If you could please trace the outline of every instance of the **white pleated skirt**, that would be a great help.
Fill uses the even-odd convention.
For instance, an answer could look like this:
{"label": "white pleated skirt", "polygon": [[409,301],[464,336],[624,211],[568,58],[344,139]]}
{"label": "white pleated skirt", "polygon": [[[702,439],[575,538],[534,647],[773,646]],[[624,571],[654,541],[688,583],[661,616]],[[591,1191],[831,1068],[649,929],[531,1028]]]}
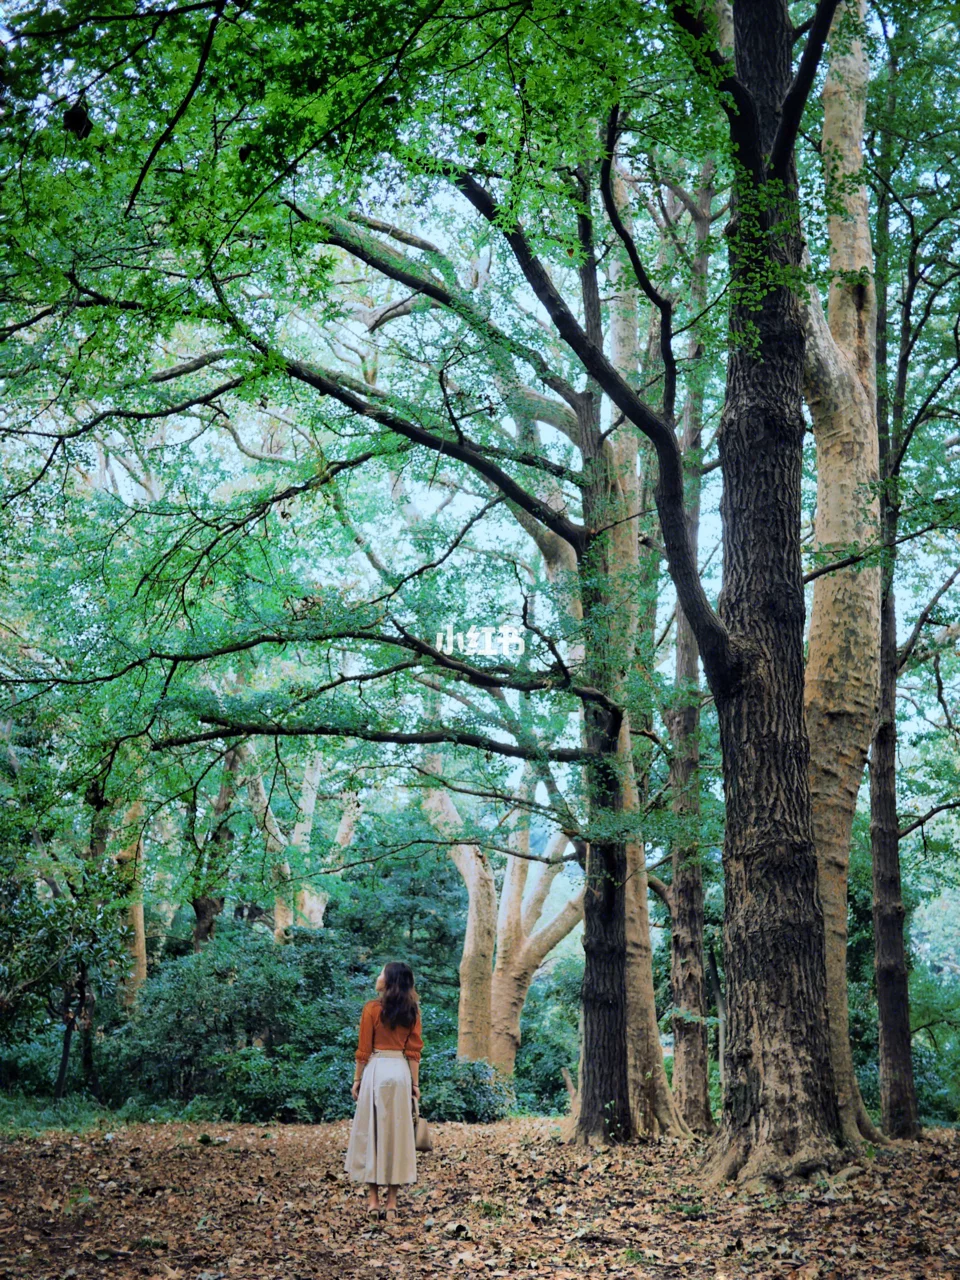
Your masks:
{"label": "white pleated skirt", "polygon": [[409,1065],[402,1051],[375,1050],[364,1070],[346,1155],[345,1170],[353,1181],[383,1186],[414,1183],[417,1179],[415,1136],[412,1114],[412,1079]]}

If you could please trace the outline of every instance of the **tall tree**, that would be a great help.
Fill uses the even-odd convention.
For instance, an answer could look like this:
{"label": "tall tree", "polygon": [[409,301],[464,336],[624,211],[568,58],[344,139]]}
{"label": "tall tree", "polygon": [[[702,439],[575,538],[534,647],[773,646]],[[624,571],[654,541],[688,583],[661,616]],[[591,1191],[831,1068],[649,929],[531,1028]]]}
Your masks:
{"label": "tall tree", "polygon": [[[225,3],[109,22],[85,31],[82,7],[25,13],[12,80],[17,125],[44,111],[38,75],[55,66],[68,109],[71,196],[91,212],[64,258],[60,230],[32,216],[18,249],[18,298],[8,326],[20,342],[53,313],[102,324],[81,364],[63,351],[25,372],[24,390],[37,389],[61,358],[104,411],[141,413],[178,416],[280,387],[322,425],[285,484],[238,496],[229,514],[190,516],[148,574],[157,601],[174,601],[260,521],[276,542],[292,507],[383,458],[415,457],[425,482],[442,461],[568,544],[575,558],[583,659],[573,669],[549,636],[532,664],[460,660],[424,638],[424,611],[398,615],[382,597],[353,601],[325,590],[306,609],[270,596],[272,611],[245,594],[241,637],[234,617],[194,639],[170,631],[137,660],[160,668],[161,702],[182,668],[262,645],[362,643],[373,667],[353,683],[394,680],[401,660],[515,700],[530,694],[583,714],[579,745],[479,731],[474,716],[409,728],[410,702],[372,726],[331,680],[308,696],[193,699],[204,727],[177,725],[164,749],[214,737],[291,734],[377,740],[401,748],[438,744],[583,771],[583,820],[559,825],[585,841],[582,1138],[630,1134],[640,1114],[683,1129],[663,1084],[648,964],[642,988],[628,983],[628,956],[643,956],[644,883],[630,682],[635,635],[631,599],[637,519],[610,434],[640,432],[656,452],[663,550],[718,708],[727,802],[725,939],[728,1017],[725,1123],[712,1171],[718,1175],[801,1172],[833,1159],[838,1121],[827,1040],[822,918],[817,897],[803,710],[803,604],[799,540],[803,335],[798,299],[800,247],[794,144],[836,4],[821,1],[803,32],[794,31],[786,4],[737,3],[732,61],[718,51],[713,11],[685,5],[630,13],[599,2],[574,16],[542,5],[450,14],[391,5],[311,4],[290,23],[266,0],[236,16]],[[658,128],[693,151],[702,143],[689,121],[703,117],[734,175],[730,243],[730,350],[719,448],[723,473],[724,587],[717,613],[704,593],[687,530],[681,457],[675,430],[677,378],[672,303],[644,267],[643,244],[619,218],[609,176],[618,150],[636,133]],[[412,347],[397,350],[390,393],[345,373],[296,310],[311,292],[334,322],[338,256],[345,251],[404,290]],[[441,192],[507,260],[519,310],[535,298],[553,331],[543,340],[536,319],[505,333],[433,242],[366,212],[367,191],[392,189],[399,173],[425,199]],[[655,411],[606,358],[598,257],[612,249],[627,256],[641,295],[659,312],[664,392]],[[114,376],[92,357],[127,332],[130,313],[156,339],[193,320],[212,341],[201,355],[177,361],[149,409],[142,400],[149,362],[142,342]],[[572,445],[528,442],[490,411],[486,367]],[[42,143],[30,154],[31,198],[65,192],[60,160],[49,166]],[[627,1008],[630,991],[642,991],[641,1046],[648,1070],[630,1068]],[[91,425],[65,427],[41,456],[49,468]],[[343,62],[346,34],[366,50],[362,64]],[[540,476],[559,481],[562,502],[541,499]],[[95,138],[91,113],[111,117],[110,142]],[[642,1107],[630,1100],[630,1073],[647,1084]],[[144,106],[144,130],[114,127]],[[120,668],[121,645],[97,655]]]}
{"label": "tall tree", "polygon": [[826,318],[813,285],[804,309],[807,343],[804,387],[816,441],[817,497],[814,549],[824,563],[815,573],[805,681],[805,713],[810,742],[810,778],[820,894],[826,929],[826,976],[831,1048],[843,1133],[847,1142],[879,1137],[860,1099],[850,1047],[847,987],[847,881],[853,821],[862,776],[876,718],[879,665],[880,567],[871,561],[831,570],[829,561],[874,549],[878,536],[878,445],[876,411],[876,301],[867,191],[862,175],[869,67],[863,37],[864,3],[843,3],[838,9],[823,96],[822,152],[827,178],[830,283]]}
{"label": "tall tree", "polygon": [[[946,426],[955,420],[953,402],[960,373],[960,349],[955,322],[957,270],[947,245],[955,243],[960,210],[954,193],[927,178],[932,169],[953,167],[958,162],[952,126],[944,130],[942,121],[953,118],[957,85],[955,62],[935,7],[918,23],[905,10],[882,22],[884,57],[877,77],[870,170],[877,203],[877,330],[881,566],[880,708],[871,750],[870,769],[876,977],[879,1016],[882,1123],[891,1137],[916,1137],[919,1125],[912,1061],[904,903],[901,887],[897,790],[897,683],[899,671],[914,657],[925,627],[935,619],[937,604],[955,580],[954,567],[920,614],[902,649],[898,648],[895,578],[901,542],[958,525],[954,495],[940,482]],[[927,437],[933,441],[929,462],[919,448]],[[914,62],[922,48],[923,70]],[[932,77],[927,59],[938,68]]]}

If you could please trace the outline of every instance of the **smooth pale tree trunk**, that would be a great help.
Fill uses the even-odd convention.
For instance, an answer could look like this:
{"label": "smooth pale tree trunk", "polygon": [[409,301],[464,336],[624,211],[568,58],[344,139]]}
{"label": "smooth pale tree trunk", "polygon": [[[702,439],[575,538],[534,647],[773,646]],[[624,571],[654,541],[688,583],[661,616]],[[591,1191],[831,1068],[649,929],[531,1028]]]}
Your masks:
{"label": "smooth pale tree trunk", "polygon": [[[865,1111],[854,1072],[849,1034],[847,968],[847,884],[853,818],[877,711],[880,628],[880,566],[857,566],[817,577],[814,587],[805,678],[805,715],[810,744],[809,771],[820,897],[824,912],[826,980],[831,1052],[844,1140],[855,1144],[861,1135],[876,1141],[880,1136]],[[844,209],[828,217],[831,278],[826,320],[814,289],[805,304],[806,355],[805,393],[813,424],[817,458],[815,548],[829,559],[849,554],[849,548],[873,545],[878,537],[878,444],[876,406],[876,296],[866,187],[861,183],[853,190],[833,190]],[[823,93],[823,149],[828,165],[828,186],[861,173],[869,65],[862,41],[854,40],[841,53],[832,53]],[[864,16],[865,0],[852,0],[839,8],[833,25]]]}
{"label": "smooth pale tree trunk", "polygon": [[[729,665],[721,674],[713,666],[726,795],[724,947],[728,1022],[724,1119],[706,1171],[711,1180],[803,1174],[837,1159],[839,1120],[829,1048],[822,911],[818,895],[808,770],[809,752],[803,713],[804,602],[800,552],[804,339],[799,301],[779,271],[798,269],[802,255],[792,147],[784,159],[785,184],[776,210],[760,208],[770,192],[759,191],[748,169],[736,171],[731,212],[731,346],[719,440],[724,486],[721,507],[725,551],[719,613],[732,639]],[[756,105],[759,155],[771,155],[792,78],[794,30],[786,2],[740,0],[734,11],[736,74]],[[756,286],[757,263],[773,270],[761,299]]]}
{"label": "smooth pale tree trunk", "polygon": [[[308,852],[314,822],[319,781],[323,764],[323,755],[318,751],[307,763],[301,789],[298,818],[291,835],[290,844],[304,854]],[[295,915],[297,923],[312,928],[322,928],[329,895],[319,893],[308,885],[302,885],[297,891],[295,898]],[[346,848],[352,841],[359,812],[359,805],[356,793],[350,792],[344,795],[344,808],[335,838],[335,842],[339,848]]]}
{"label": "smooth pale tree trunk", "polygon": [[[483,850],[475,844],[451,840],[464,824],[449,794],[440,784],[425,791],[422,806],[429,819],[445,839],[451,839],[450,856],[467,889],[468,909],[464,943],[459,967],[458,1056],[473,1061],[488,1059],[491,1046],[492,989],[497,923],[497,896],[493,870]],[[439,776],[442,765],[440,758],[433,755],[426,762],[427,771]]]}
{"label": "smooth pale tree trunk", "polygon": [[134,1003],[138,989],[147,978],[147,960],[143,897],[142,893],[143,877],[143,843],[142,822],[144,805],[142,800],[137,800],[128,808],[123,825],[128,835],[127,841],[116,856],[116,861],[123,874],[128,897],[127,915],[128,949],[130,960],[130,970],[123,985],[123,1004],[129,1008]]}
{"label": "smooth pale tree trunk", "polygon": [[[468,915],[460,966],[460,994],[458,1016],[458,1056],[471,1061],[487,1060],[505,1076],[512,1075],[521,1039],[520,1020],[534,974],[552,950],[582,920],[582,893],[569,900],[550,921],[541,920],[550,888],[565,865],[561,856],[569,840],[559,834],[545,853],[548,859],[529,888],[530,825],[522,817],[514,837],[517,856],[508,855],[499,901],[491,866],[478,845],[454,840],[464,823],[450,794],[439,786],[426,791],[423,802],[425,814],[443,838],[451,840],[450,856],[462,878],[468,895]],[[442,761],[436,755],[427,760],[427,771],[438,775]],[[527,795],[531,789],[528,782],[523,789]]]}
{"label": "smooth pale tree trunk", "polygon": [[[294,878],[289,861],[290,848],[305,856],[309,846],[315,814],[319,775],[322,767],[322,756],[318,752],[309,760],[305,768],[298,805],[297,821],[289,838],[282,830],[274,814],[253,747],[245,746],[237,749],[247,769],[246,784],[249,805],[257,825],[264,835],[266,851],[277,887],[274,902],[274,938],[279,943],[286,941],[290,931],[298,922],[298,908],[302,908],[300,918],[307,923],[318,915],[321,923],[327,900],[307,887],[294,892],[291,887]],[[341,822],[341,828],[346,838],[352,838],[356,817],[351,821]]]}

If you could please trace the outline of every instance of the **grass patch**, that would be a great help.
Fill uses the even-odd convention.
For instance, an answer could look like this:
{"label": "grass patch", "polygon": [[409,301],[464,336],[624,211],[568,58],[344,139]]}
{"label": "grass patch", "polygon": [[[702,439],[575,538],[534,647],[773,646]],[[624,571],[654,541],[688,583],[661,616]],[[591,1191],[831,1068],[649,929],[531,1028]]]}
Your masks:
{"label": "grass patch", "polygon": [[130,1099],[120,1108],[112,1109],[102,1105],[85,1093],[70,1093],[58,1103],[52,1099],[15,1093],[0,1094],[0,1135],[12,1137],[34,1135],[53,1130],[82,1134],[95,1130],[139,1123],[200,1123],[220,1120],[220,1109],[205,1099],[198,1098],[187,1104],[153,1104]]}

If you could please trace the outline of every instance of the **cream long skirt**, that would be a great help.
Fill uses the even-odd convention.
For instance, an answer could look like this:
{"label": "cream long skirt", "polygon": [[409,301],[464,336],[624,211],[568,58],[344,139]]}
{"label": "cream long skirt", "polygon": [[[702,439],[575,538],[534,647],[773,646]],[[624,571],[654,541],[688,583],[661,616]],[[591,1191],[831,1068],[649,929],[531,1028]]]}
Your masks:
{"label": "cream long skirt", "polygon": [[346,1172],[353,1181],[384,1186],[414,1183],[417,1179],[415,1136],[412,1114],[412,1079],[409,1065],[402,1051],[375,1051],[364,1069],[356,1110],[351,1129],[345,1164]]}

